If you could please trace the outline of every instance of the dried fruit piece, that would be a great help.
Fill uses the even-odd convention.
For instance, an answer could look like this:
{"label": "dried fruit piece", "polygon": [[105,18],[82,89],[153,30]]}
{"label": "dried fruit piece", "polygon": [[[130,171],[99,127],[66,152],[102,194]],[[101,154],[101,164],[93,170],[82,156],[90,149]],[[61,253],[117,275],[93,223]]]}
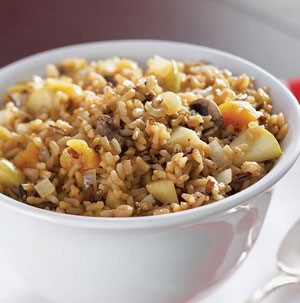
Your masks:
{"label": "dried fruit piece", "polygon": [[250,122],[255,121],[262,115],[260,112],[256,111],[254,107],[248,102],[244,101],[235,101],[231,102],[227,102],[220,105],[219,108],[222,114],[223,124],[225,127],[229,125],[231,125],[236,129],[241,129],[249,124]]}
{"label": "dried fruit piece", "polygon": [[88,169],[97,168],[99,163],[99,156],[93,149],[89,147],[85,141],[80,139],[72,139],[67,141],[67,145],[68,147],[64,149],[60,158],[60,162],[61,166],[67,169],[70,169],[74,164],[78,163],[81,165],[81,169]]}
{"label": "dried fruit piece", "polygon": [[39,156],[40,152],[39,148],[32,142],[29,142],[24,151],[19,152],[15,158],[14,159],[14,163],[17,167],[21,169],[26,168],[34,168],[39,160]]}

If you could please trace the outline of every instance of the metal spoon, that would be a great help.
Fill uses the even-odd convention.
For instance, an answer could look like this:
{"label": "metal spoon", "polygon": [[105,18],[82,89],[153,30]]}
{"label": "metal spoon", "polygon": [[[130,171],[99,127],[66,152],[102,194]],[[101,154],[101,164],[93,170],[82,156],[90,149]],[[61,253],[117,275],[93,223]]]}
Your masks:
{"label": "metal spoon", "polygon": [[245,303],[255,303],[259,302],[274,290],[284,285],[296,283],[300,283],[300,218],[288,232],[281,244],[277,254],[277,261],[276,263],[281,272],[268,282],[261,288],[254,292],[253,296]]}

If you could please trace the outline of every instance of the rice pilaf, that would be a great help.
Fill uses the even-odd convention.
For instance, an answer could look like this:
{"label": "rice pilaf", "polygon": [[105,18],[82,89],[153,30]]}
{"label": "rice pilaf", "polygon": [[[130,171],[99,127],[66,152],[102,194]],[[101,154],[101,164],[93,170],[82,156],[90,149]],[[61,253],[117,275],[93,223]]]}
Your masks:
{"label": "rice pilaf", "polygon": [[254,79],[244,74],[236,76],[226,69],[221,69],[205,61],[189,62],[179,62],[155,56],[147,61],[148,67],[144,72],[133,60],[118,57],[89,62],[79,58],[65,59],[57,65],[49,64],[46,68],[46,77],[33,76],[31,80],[17,83],[6,90],[3,97],[4,103],[0,112],[0,192],[29,205],[57,212],[78,215],[106,217],[124,217],[166,214],[186,210],[219,201],[248,187],[268,173],[281,153],[279,143],[289,130],[282,113],[274,114],[268,88],[256,88]]}

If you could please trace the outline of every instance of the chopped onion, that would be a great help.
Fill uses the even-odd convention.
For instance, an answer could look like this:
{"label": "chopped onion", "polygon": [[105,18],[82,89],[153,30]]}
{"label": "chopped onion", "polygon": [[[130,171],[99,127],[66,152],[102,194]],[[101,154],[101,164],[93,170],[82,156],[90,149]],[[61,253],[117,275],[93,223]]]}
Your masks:
{"label": "chopped onion", "polygon": [[222,167],[228,164],[229,163],[229,159],[228,157],[219,143],[215,140],[214,140],[209,143],[209,146],[211,150],[211,158],[215,163],[218,167]]}
{"label": "chopped onion", "polygon": [[40,76],[35,75],[32,77],[33,82],[34,82],[36,90],[37,89],[39,89],[43,87],[44,81]]}
{"label": "chopped onion", "polygon": [[204,89],[201,89],[197,88],[191,91],[195,94],[203,96],[201,97],[206,97],[211,94],[212,94],[212,90],[213,90],[212,86],[209,86]]}
{"label": "chopped onion", "polygon": [[96,169],[90,169],[83,172],[83,185],[85,192],[91,186],[89,185],[93,185],[95,192],[97,188],[96,175]]}
{"label": "chopped onion", "polygon": [[232,182],[232,172],[231,168],[227,168],[229,169],[226,169],[218,174],[217,178],[216,178],[219,183],[223,183],[227,185],[228,184]]}
{"label": "chopped onion", "polygon": [[42,198],[46,198],[48,195],[52,194],[55,190],[55,188],[51,182],[48,178],[46,178],[39,182],[34,186],[37,192]]}
{"label": "chopped onion", "polygon": [[157,117],[162,117],[166,116],[166,114],[164,110],[163,109],[163,108],[156,109],[152,107],[151,102],[147,101],[145,104],[145,108],[152,116]]}

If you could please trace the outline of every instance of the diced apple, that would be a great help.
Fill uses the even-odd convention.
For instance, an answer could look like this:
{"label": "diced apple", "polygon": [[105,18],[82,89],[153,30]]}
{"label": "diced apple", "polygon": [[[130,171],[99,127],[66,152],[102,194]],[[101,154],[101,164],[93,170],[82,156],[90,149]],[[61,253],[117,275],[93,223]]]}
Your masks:
{"label": "diced apple", "polygon": [[192,146],[196,147],[200,144],[200,140],[197,134],[194,130],[184,127],[180,126],[176,126],[178,127],[173,128],[170,138],[168,142],[171,146],[172,145],[178,144],[184,147],[188,147]]}
{"label": "diced apple", "polygon": [[162,106],[164,107],[167,114],[167,115],[171,115],[175,114],[179,111],[180,111],[182,107],[182,103],[180,97],[176,94],[172,92],[168,91],[166,92],[165,92],[160,95],[162,99]]}
{"label": "diced apple", "polygon": [[172,60],[168,60],[158,56],[155,56],[155,57],[148,61],[148,69],[147,74],[152,74],[156,76],[158,80],[160,85],[166,90],[169,90],[174,92],[178,92],[180,91],[181,81],[180,75],[179,66],[176,61]]}
{"label": "diced apple", "polygon": [[279,157],[282,152],[279,144],[275,137],[267,130],[261,126],[259,126],[250,128],[245,131],[230,144],[231,148],[233,148],[244,144],[248,145],[248,149],[246,151],[242,161],[250,161],[261,162]]}
{"label": "diced apple", "polygon": [[29,113],[35,115],[39,113],[42,109],[51,110],[53,107],[53,100],[54,94],[52,90],[42,88],[37,90],[30,94],[30,95],[26,103],[26,107]]}
{"label": "diced apple", "polygon": [[148,67],[148,73],[152,73],[157,74],[161,76],[165,76],[167,75],[170,68],[170,61],[157,55],[150,59],[149,59],[147,63]]}
{"label": "diced apple", "polygon": [[25,181],[25,178],[22,172],[9,161],[5,159],[1,159],[0,162],[0,183],[6,186],[17,186]]}
{"label": "diced apple", "polygon": [[232,170],[233,169],[229,168],[227,169],[226,169],[221,172],[217,175],[217,178],[216,178],[219,183],[230,184],[232,181]]}
{"label": "diced apple", "polygon": [[162,203],[178,203],[178,199],[174,183],[170,180],[159,180],[150,183],[146,185],[146,187],[149,193],[156,199]]}
{"label": "diced apple", "polygon": [[181,79],[177,63],[173,60],[171,60],[171,69],[169,73],[165,79],[166,81],[166,89],[170,89],[171,91],[178,92],[180,91],[181,83]]}

